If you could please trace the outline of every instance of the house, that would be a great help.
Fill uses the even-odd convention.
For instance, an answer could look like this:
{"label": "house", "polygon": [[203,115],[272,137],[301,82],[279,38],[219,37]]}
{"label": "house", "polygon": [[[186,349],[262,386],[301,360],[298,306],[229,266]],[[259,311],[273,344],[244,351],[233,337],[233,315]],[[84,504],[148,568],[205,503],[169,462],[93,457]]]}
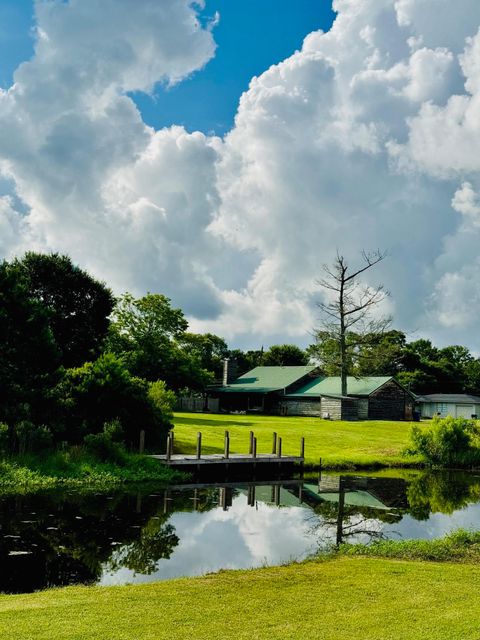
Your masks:
{"label": "house", "polygon": [[264,413],[277,413],[280,399],[287,394],[292,393],[297,389],[305,385],[315,374],[317,367],[313,366],[267,366],[263,367],[257,367],[232,381],[225,369],[224,374],[223,385],[210,387],[208,393],[209,397],[218,398],[221,411],[256,411]]}
{"label": "house", "polygon": [[435,416],[439,416],[444,417],[448,416],[470,418],[480,416],[480,397],[467,394],[445,394],[439,393],[420,396],[416,399],[420,412],[421,418],[431,418]]}
{"label": "house", "polygon": [[348,377],[347,382],[348,396],[341,396],[341,377],[317,377],[295,391],[284,395],[280,404],[280,413],[291,415],[303,415],[327,417],[331,419],[340,420],[374,419],[391,420],[399,420],[412,419],[414,404],[414,396],[392,377],[366,377],[360,378]]}
{"label": "house", "polygon": [[412,419],[414,396],[391,377],[382,377],[348,378],[348,396],[341,396],[341,378],[320,376],[315,366],[270,366],[256,368],[233,380],[228,379],[228,371],[224,373],[223,385],[209,388],[209,397],[218,398],[220,411],[255,411],[272,414],[291,415],[319,416],[342,420],[373,419],[396,420]]}

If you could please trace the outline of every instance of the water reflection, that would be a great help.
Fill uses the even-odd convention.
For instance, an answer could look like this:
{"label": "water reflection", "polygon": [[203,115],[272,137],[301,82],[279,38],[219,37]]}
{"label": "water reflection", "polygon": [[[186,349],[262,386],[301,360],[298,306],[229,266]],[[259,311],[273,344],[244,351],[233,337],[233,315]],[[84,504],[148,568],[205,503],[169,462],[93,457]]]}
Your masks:
{"label": "water reflection", "polygon": [[116,584],[164,579],[184,575],[197,575],[226,568],[241,568],[277,564],[294,559],[302,559],[318,550],[347,541],[368,541],[378,538],[431,538],[460,527],[480,528],[480,476],[467,473],[433,473],[408,471],[375,475],[326,475],[299,480],[264,483],[182,486],[159,492],[121,492],[109,496],[65,493],[0,498],[0,591],[25,592],[52,586],[79,583]]}

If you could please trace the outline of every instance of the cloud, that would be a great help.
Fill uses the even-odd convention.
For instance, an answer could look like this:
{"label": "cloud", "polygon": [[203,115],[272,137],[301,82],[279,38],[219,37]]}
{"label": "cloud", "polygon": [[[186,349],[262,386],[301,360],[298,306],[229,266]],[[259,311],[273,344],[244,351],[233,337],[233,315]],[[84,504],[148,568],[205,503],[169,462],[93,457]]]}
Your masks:
{"label": "cloud", "polygon": [[11,200],[4,199],[0,214],[4,256],[19,253],[28,248],[63,251],[113,285],[118,292],[129,288],[137,292],[161,289],[200,318],[217,313],[222,306],[216,290],[203,271],[201,255],[216,251],[218,242],[204,232],[216,197],[213,171],[220,142],[178,127],[158,133],[146,126],[127,91],[150,91],[156,82],[175,83],[207,63],[216,48],[211,31],[201,27],[191,1],[173,0],[167,3],[143,0],[140,9],[137,0],[75,0],[36,3],[37,35],[34,58],[17,69],[11,89],[0,93],[0,170],[14,183],[14,191],[22,203],[23,211],[11,211]]}
{"label": "cloud", "polygon": [[[468,229],[451,202],[459,202],[461,186],[468,177],[472,189],[478,188],[478,61],[480,10],[477,3],[467,3],[468,20],[461,19],[457,29],[458,9],[442,0],[435,21],[431,19],[433,8],[428,0],[374,1],[337,0],[333,6],[339,13],[330,33],[310,33],[300,51],[253,80],[247,93],[242,96],[233,131],[227,136],[219,170],[220,209],[210,229],[239,248],[256,247],[261,263],[239,302],[225,305],[224,326],[231,326],[241,315],[248,297],[253,310],[253,327],[262,328],[256,317],[268,318],[268,327],[292,335],[305,333],[316,323],[313,301],[322,295],[314,285],[324,262],[330,262],[337,248],[353,262],[359,259],[361,249],[386,248],[391,256],[379,269],[368,274],[372,283],[379,279],[391,290],[396,325],[408,330],[417,330],[440,341],[460,341],[478,345],[475,318],[480,310],[480,300],[476,290],[478,226],[470,221]],[[303,313],[294,313],[291,301],[300,302]],[[263,291],[276,292],[274,301]]]}
{"label": "cloud", "polygon": [[195,7],[190,1],[81,0],[36,2],[37,38],[34,57],[16,70],[14,86],[0,94],[0,215],[0,251],[9,256],[29,248],[64,251],[119,290],[162,290],[189,313],[193,329],[216,331],[235,343],[251,346],[279,339],[306,342],[317,321],[316,301],[322,296],[315,282],[338,248],[354,264],[363,249],[387,248],[390,258],[368,276],[372,284],[381,281],[392,291],[391,307],[398,327],[428,335],[441,342],[463,342],[479,350],[475,319],[480,311],[479,260],[479,201],[480,6],[477,0],[464,0],[461,10],[448,0],[334,0],[337,17],[331,31],[308,34],[300,50],[254,79],[240,99],[234,127],[222,140],[178,127],[155,131],[145,125],[129,93],[152,90],[156,83],[175,84],[203,67],[216,52],[212,31],[199,23]]}

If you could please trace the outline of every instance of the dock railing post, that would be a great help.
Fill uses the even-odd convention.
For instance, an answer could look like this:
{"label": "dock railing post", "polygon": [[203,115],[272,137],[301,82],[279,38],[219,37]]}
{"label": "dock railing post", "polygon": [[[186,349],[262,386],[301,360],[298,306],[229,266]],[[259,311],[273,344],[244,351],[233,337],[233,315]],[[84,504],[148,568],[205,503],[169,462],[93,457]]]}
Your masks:
{"label": "dock railing post", "polygon": [[249,453],[251,456],[253,452],[253,448],[254,432],[252,431],[250,431],[249,452]]}
{"label": "dock railing post", "polygon": [[305,449],[305,439],[303,436],[301,439],[300,454],[301,461],[300,459],[301,474],[302,480],[304,476],[304,469]]}
{"label": "dock railing post", "polygon": [[169,461],[170,461],[171,457],[171,438],[170,433],[167,437],[166,450],[166,460]]}
{"label": "dock railing post", "polygon": [[282,439],[280,436],[278,439],[278,444],[277,457],[280,458],[282,457]]}
{"label": "dock railing post", "polygon": [[142,429],[140,432],[139,437],[139,454],[143,454],[145,449],[145,430]]}
{"label": "dock railing post", "polygon": [[274,455],[276,454],[277,442],[277,433],[275,432],[273,432],[272,451],[272,455]]}
{"label": "dock railing post", "polygon": [[173,455],[174,451],[174,431],[172,430],[170,431],[171,445],[171,455]]}
{"label": "dock railing post", "polygon": [[255,458],[257,457],[257,439],[255,436],[253,440],[252,457]]}
{"label": "dock railing post", "polygon": [[229,446],[230,442],[229,437],[229,432],[227,431],[225,431],[224,442],[224,458],[227,459],[229,458]]}
{"label": "dock railing post", "polygon": [[197,438],[196,457],[198,461],[201,457],[202,437],[202,436],[201,432],[198,432],[197,434]]}

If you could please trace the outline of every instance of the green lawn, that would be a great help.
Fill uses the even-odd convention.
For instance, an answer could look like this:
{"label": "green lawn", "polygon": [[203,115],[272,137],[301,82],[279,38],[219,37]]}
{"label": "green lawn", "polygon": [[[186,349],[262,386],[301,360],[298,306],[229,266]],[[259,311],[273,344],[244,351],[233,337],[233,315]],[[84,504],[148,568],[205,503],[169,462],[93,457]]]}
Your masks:
{"label": "green lawn", "polygon": [[354,422],[328,421],[317,418],[244,415],[228,415],[177,413],[175,417],[175,453],[194,453],[196,445],[196,433],[202,431],[202,452],[207,453],[223,453],[224,430],[228,430],[230,434],[230,449],[232,453],[247,453],[249,444],[249,431],[253,430],[257,438],[259,454],[271,452],[272,444],[272,434],[275,430],[282,439],[282,452],[287,455],[299,455],[301,436],[305,437],[305,455],[307,465],[318,466],[320,457],[325,467],[336,468],[383,466],[401,466],[419,464],[420,458],[408,458],[401,454],[408,441],[410,423],[387,421],[364,421]]}
{"label": "green lawn", "polygon": [[316,637],[325,640],[452,640],[479,640],[478,594],[480,589],[480,566],[473,564],[436,563],[351,557],[338,557],[328,560],[259,570],[227,572],[194,579],[185,579],[127,587],[75,587],[51,590],[26,595],[0,596],[0,637],[5,640],[198,640],[311,640]]}

